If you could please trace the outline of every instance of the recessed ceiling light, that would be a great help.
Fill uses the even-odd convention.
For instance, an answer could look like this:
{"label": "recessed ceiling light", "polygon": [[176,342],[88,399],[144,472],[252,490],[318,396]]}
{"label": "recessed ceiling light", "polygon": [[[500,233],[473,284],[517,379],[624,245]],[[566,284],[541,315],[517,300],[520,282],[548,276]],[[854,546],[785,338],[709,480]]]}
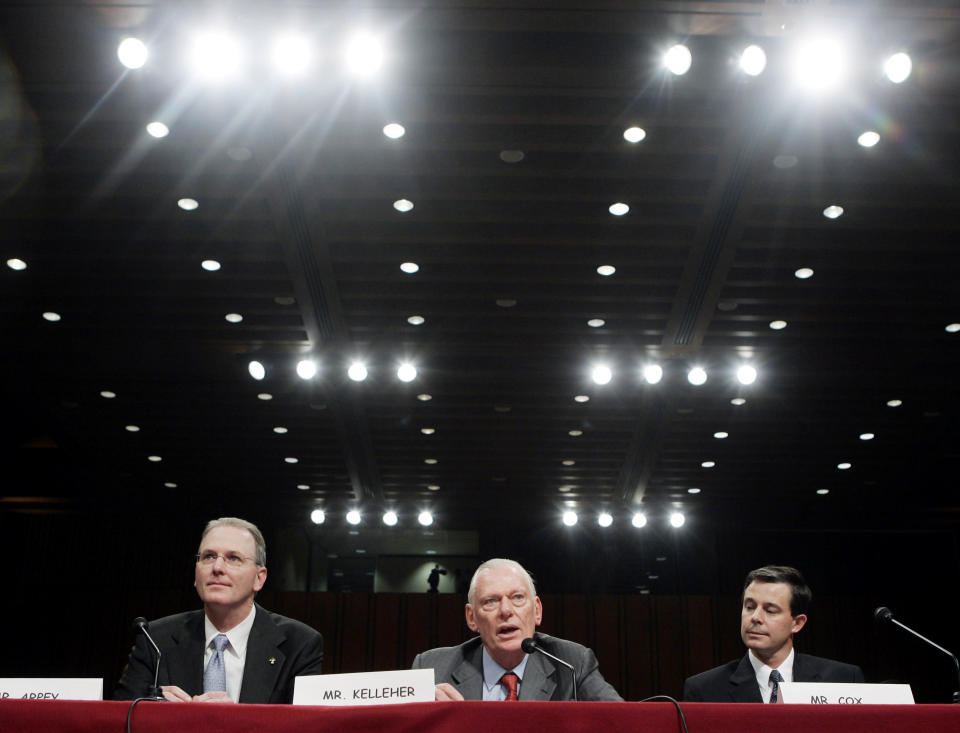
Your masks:
{"label": "recessed ceiling light", "polygon": [[875,438],[875,434],[870,432],[866,432],[859,435],[859,439],[863,441],[867,441],[871,440]]}
{"label": "recessed ceiling light", "polygon": [[297,374],[301,379],[308,380],[312,379],[316,376],[318,369],[317,362],[312,359],[302,359],[297,362],[295,369]]}
{"label": "recessed ceiling light", "polygon": [[414,209],[414,203],[406,199],[401,199],[394,201],[393,206],[397,211],[402,213],[406,213]]}
{"label": "recessed ceiling light", "polygon": [[177,201],[177,205],[184,211],[192,211],[197,209],[199,205],[197,201],[191,198],[182,198]]}
{"label": "recessed ceiling light", "polygon": [[590,397],[587,395],[577,395],[573,398],[575,402],[581,403],[585,403],[589,401]]}
{"label": "recessed ceiling light", "polygon": [[688,371],[687,378],[689,383],[695,386],[700,386],[706,383],[708,377],[704,368],[699,366],[695,366]]}
{"label": "recessed ceiling light", "polygon": [[399,365],[396,374],[398,379],[403,382],[408,383],[414,380],[418,374],[416,367],[410,363],[404,362]]}
{"label": "recessed ceiling light", "polygon": [[773,159],[773,165],[780,169],[787,169],[796,166],[798,162],[798,157],[794,155],[780,154]]}
{"label": "recessed ceiling light", "polygon": [[630,208],[626,203],[621,202],[617,202],[609,205],[609,211],[612,215],[617,216],[623,216],[629,212]]}
{"label": "recessed ceiling light", "polygon": [[741,69],[749,76],[757,76],[761,74],[766,66],[767,60],[765,52],[760,46],[754,45],[750,45],[742,52],[739,63]]}
{"label": "recessed ceiling light", "polygon": [[294,305],[296,301],[294,297],[288,296],[277,296],[272,300],[278,305],[285,306],[289,306]]}
{"label": "recessed ceiling light", "polygon": [[368,375],[367,367],[362,362],[356,361],[350,364],[347,371],[347,375],[351,380],[359,382],[365,380]]}
{"label": "recessed ceiling light", "polygon": [[400,269],[405,273],[409,274],[413,274],[419,271],[419,267],[416,263],[412,262],[404,262],[400,265]]}
{"label": "recessed ceiling light", "polygon": [[382,516],[382,520],[384,525],[389,526],[395,526],[398,522],[398,516],[396,512],[391,510],[387,510]]}
{"label": "recessed ceiling light", "polygon": [[602,512],[598,515],[597,522],[600,527],[606,528],[611,526],[613,522],[613,516],[608,512]]}
{"label": "recessed ceiling light", "polygon": [[11,258],[6,261],[7,266],[11,269],[16,271],[20,271],[25,270],[27,266],[26,262],[21,259],[17,258]]}
{"label": "recessed ceiling light", "polygon": [[359,525],[362,519],[361,515],[359,511],[355,509],[348,511],[345,518],[348,523],[352,525]]}
{"label": "recessed ceiling light", "polygon": [[428,511],[423,511],[418,514],[418,522],[423,526],[432,526],[434,519],[432,513]]}
{"label": "recessed ceiling light", "polygon": [[384,50],[378,38],[366,32],[357,32],[349,41],[345,49],[345,57],[348,69],[355,75],[362,78],[369,78],[379,70],[383,62]]}
{"label": "recessed ceiling light", "polygon": [[289,432],[287,427],[281,426],[276,426],[273,428],[273,432],[277,434],[286,434]]}
{"label": "recessed ceiling light", "polygon": [[569,435],[573,437],[578,437],[582,435],[583,431],[581,430],[576,429],[568,431],[568,435]]}
{"label": "recessed ceiling light", "polygon": [[418,326],[425,323],[425,317],[418,315],[412,315],[407,318],[407,322],[412,325]]}
{"label": "recessed ceiling light", "polygon": [[104,390],[99,393],[104,398],[108,399],[112,399],[117,396],[115,392],[107,390]]}
{"label": "recessed ceiling light", "polygon": [[898,399],[891,399],[886,402],[886,405],[890,407],[898,407],[902,405],[903,404],[902,400]]}
{"label": "recessed ceiling light", "polygon": [[682,527],[685,523],[685,515],[680,512],[674,512],[670,514],[669,521],[671,526],[675,528]]}
{"label": "recessed ceiling light", "polygon": [[716,462],[714,461],[703,461],[700,465],[704,468],[712,468],[716,466]]}
{"label": "recessed ceiling light", "polygon": [[562,461],[562,465],[567,466],[571,466],[575,465],[576,461],[569,459],[567,459]]}
{"label": "recessed ceiling light", "polygon": [[960,323],[953,322],[944,327],[947,333],[956,333],[960,332]]}
{"label": "recessed ceiling light", "polygon": [[642,370],[643,378],[651,385],[659,383],[663,376],[663,368],[658,364],[646,364]]}
{"label": "recessed ceiling light", "polygon": [[821,488],[816,490],[816,494],[821,495],[826,495],[830,493],[830,490],[826,488]]}
{"label": "recessed ceiling light", "polygon": [[290,456],[284,458],[284,461],[289,464],[295,464],[299,462],[299,459],[295,457]]}
{"label": "recessed ceiling light", "polygon": [[576,525],[578,517],[576,512],[572,510],[565,510],[562,515],[562,521],[564,525],[570,527]]}
{"label": "recessed ceiling light", "polygon": [[225,315],[225,320],[230,323],[234,324],[239,323],[243,321],[243,315],[236,313],[229,313]]}
{"label": "recessed ceiling light", "polygon": [[690,50],[685,46],[681,44],[676,44],[667,51],[663,58],[663,65],[672,73],[677,76],[684,75],[690,69],[692,62],[692,56]]}
{"label": "recessed ceiling light", "polygon": [[591,377],[594,383],[600,385],[606,385],[612,380],[612,371],[609,366],[601,364],[594,367],[591,373]]}
{"label": "recessed ceiling light", "polygon": [[438,459],[434,458],[426,458],[425,460],[424,458],[424,463],[430,465],[434,465],[438,463]]}
{"label": "recessed ceiling light", "polygon": [[823,211],[823,216],[829,219],[836,219],[840,217],[844,212],[843,207],[838,205],[828,205]]}
{"label": "recessed ceiling light", "polygon": [[787,322],[784,320],[774,320],[769,323],[769,328],[773,330],[784,330],[787,326]]}
{"label": "recessed ceiling light", "polygon": [[517,299],[507,298],[500,298],[495,301],[496,305],[500,307],[507,308],[514,307],[517,303]]}
{"label": "recessed ceiling light", "polygon": [[155,138],[165,138],[169,133],[169,127],[160,121],[152,121],[146,125],[146,130],[148,134]]}
{"label": "recessed ceiling light", "polygon": [[633,516],[631,522],[634,527],[639,528],[645,527],[647,523],[647,519],[644,513],[640,512],[636,512]]}
{"label": "recessed ceiling light", "polygon": [[318,525],[325,523],[325,511],[318,509],[314,509],[316,510],[311,511],[310,518],[313,523]]}
{"label": "recessed ceiling light", "polygon": [[525,154],[522,150],[516,149],[506,149],[499,152],[499,157],[503,162],[513,164],[521,162],[525,158]]}
{"label": "recessed ceiling light", "polygon": [[404,126],[399,123],[393,122],[394,123],[389,123],[383,127],[383,134],[390,139],[398,139],[404,136],[405,132]]}
{"label": "recessed ceiling light", "polygon": [[746,400],[741,397],[737,397],[730,400],[731,404],[737,406],[741,406],[746,404]]}
{"label": "recessed ceiling light", "polygon": [[209,259],[201,262],[201,267],[205,270],[212,272],[217,271],[221,268],[221,263],[215,260]]}
{"label": "recessed ceiling light", "polygon": [[264,379],[266,374],[266,370],[264,365],[259,361],[253,360],[248,363],[248,371],[251,377],[259,381]]}
{"label": "recessed ceiling light", "polygon": [[167,488],[177,488],[177,484],[174,482],[166,482],[162,485]]}
{"label": "recessed ceiling light", "polygon": [[611,265],[601,265],[597,267],[596,272],[600,275],[606,277],[612,276],[616,272],[616,268]]}
{"label": "recessed ceiling light", "polygon": [[61,315],[56,312],[49,311],[43,313],[42,316],[44,319],[50,322],[59,322],[61,319]]}
{"label": "recessed ceiling light", "polygon": [[808,279],[812,277],[815,271],[812,268],[804,267],[796,270],[794,274],[796,278],[801,279]]}
{"label": "recessed ceiling light", "polygon": [[646,135],[646,131],[642,128],[637,126],[631,126],[622,133],[625,140],[631,143],[637,143],[645,139]]}
{"label": "recessed ceiling light", "polygon": [[144,66],[149,55],[147,47],[140,39],[133,37],[129,37],[122,40],[119,44],[117,50],[117,54],[120,61],[127,69],[138,69]]}
{"label": "recessed ceiling light", "polygon": [[858,137],[857,141],[860,146],[868,148],[873,147],[879,143],[880,136],[877,132],[870,130],[862,132]]}
{"label": "recessed ceiling light", "polygon": [[745,385],[750,385],[756,382],[758,375],[756,368],[749,364],[744,364],[737,368],[736,376],[739,383]]}
{"label": "recessed ceiling light", "polygon": [[839,470],[847,470],[851,468],[852,464],[849,462],[842,462],[836,465]]}
{"label": "recessed ceiling light", "polygon": [[151,462],[160,462],[162,461],[162,457],[158,455],[151,455],[147,457],[147,460]]}
{"label": "recessed ceiling light", "polygon": [[263,401],[269,401],[273,399],[273,395],[269,393],[258,393],[257,398]]}
{"label": "recessed ceiling light", "polygon": [[713,434],[714,439],[725,439],[729,437],[729,433],[725,431],[718,431]]}
{"label": "recessed ceiling light", "polygon": [[429,484],[431,485],[427,485],[427,489],[431,491],[438,491],[440,490],[440,486],[435,484]]}
{"label": "recessed ceiling light", "polygon": [[903,52],[899,52],[890,56],[884,63],[884,72],[886,76],[891,82],[899,84],[906,80],[910,75],[912,68],[912,61],[909,55]]}
{"label": "recessed ceiling light", "polygon": [[587,325],[592,328],[599,328],[605,326],[605,320],[598,318],[595,318],[588,320]]}
{"label": "recessed ceiling light", "polygon": [[311,487],[307,484],[297,484],[296,487],[299,490],[307,490]]}
{"label": "recessed ceiling light", "polygon": [[696,487],[691,487],[687,489],[687,493],[692,494],[697,494],[701,492],[701,489]]}
{"label": "recessed ceiling light", "polygon": [[429,427],[425,427],[420,430],[422,434],[427,435],[432,435],[436,433],[435,428]]}
{"label": "recessed ceiling light", "polygon": [[417,395],[417,399],[424,402],[429,401],[432,399],[432,395],[424,393]]}
{"label": "recessed ceiling light", "polygon": [[136,425],[132,424],[130,424],[125,426],[125,430],[129,432],[138,432],[140,431],[140,427]]}
{"label": "recessed ceiling light", "polygon": [[567,493],[571,491],[574,487],[569,485],[563,485],[558,487],[558,491],[562,492],[563,493]]}

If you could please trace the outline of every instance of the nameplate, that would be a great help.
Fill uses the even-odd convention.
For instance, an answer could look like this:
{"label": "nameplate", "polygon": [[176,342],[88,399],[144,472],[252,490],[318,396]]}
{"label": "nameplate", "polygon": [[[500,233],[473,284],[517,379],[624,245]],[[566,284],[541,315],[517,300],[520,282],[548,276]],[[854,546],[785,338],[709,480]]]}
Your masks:
{"label": "nameplate", "polygon": [[780,684],[779,703],[796,704],[915,704],[910,686],[906,684],[827,683],[784,682]]}
{"label": "nameplate", "polygon": [[103,678],[0,678],[0,699],[48,699],[101,701],[103,697]]}
{"label": "nameplate", "polygon": [[362,673],[301,676],[295,678],[293,705],[319,705],[338,706],[379,705],[418,702],[431,702],[435,700],[433,669],[417,669]]}

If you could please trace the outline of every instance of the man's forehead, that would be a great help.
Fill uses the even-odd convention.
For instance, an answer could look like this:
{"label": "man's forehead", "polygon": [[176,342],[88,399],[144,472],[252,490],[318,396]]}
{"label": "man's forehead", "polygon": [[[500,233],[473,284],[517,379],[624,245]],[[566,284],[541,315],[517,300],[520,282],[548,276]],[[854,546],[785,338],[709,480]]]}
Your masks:
{"label": "man's forehead", "polygon": [[511,591],[516,590],[528,591],[528,586],[525,578],[515,567],[508,565],[502,565],[481,570],[477,577],[477,590],[481,595],[494,589]]}
{"label": "man's forehead", "polygon": [[779,602],[784,601],[788,603],[792,594],[792,590],[789,584],[781,582],[766,582],[754,580],[747,587],[744,591],[744,600],[750,599],[762,602]]}
{"label": "man's forehead", "polygon": [[226,525],[216,527],[208,532],[201,542],[201,548],[205,549],[213,546],[224,547],[231,549],[251,549],[255,543],[252,535],[247,529]]}

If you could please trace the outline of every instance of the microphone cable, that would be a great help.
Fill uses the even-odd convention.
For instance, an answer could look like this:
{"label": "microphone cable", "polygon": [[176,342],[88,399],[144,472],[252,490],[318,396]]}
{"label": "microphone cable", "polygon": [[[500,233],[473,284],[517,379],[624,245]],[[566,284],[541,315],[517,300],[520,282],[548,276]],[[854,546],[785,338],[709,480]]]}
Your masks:
{"label": "microphone cable", "polygon": [[647,702],[660,700],[672,702],[676,708],[682,728],[685,733],[689,733],[689,731],[685,717],[681,706],[677,700],[669,696],[663,695],[656,695],[637,702]]}

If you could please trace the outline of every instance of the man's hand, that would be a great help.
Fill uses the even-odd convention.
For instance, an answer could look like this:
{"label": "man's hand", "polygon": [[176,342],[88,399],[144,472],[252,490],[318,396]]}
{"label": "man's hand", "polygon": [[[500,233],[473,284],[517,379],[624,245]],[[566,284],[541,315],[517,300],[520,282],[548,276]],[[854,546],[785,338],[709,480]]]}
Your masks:
{"label": "man's hand", "polygon": [[455,687],[448,683],[440,683],[435,686],[435,701],[463,701],[464,697]]}
{"label": "man's hand", "polygon": [[209,702],[232,703],[233,701],[225,691],[215,691],[211,692],[207,692],[193,697],[193,702]]}
{"label": "man's hand", "polygon": [[160,686],[164,698],[169,701],[178,702],[176,701],[187,702],[192,701],[192,697],[179,687],[174,685]]}

